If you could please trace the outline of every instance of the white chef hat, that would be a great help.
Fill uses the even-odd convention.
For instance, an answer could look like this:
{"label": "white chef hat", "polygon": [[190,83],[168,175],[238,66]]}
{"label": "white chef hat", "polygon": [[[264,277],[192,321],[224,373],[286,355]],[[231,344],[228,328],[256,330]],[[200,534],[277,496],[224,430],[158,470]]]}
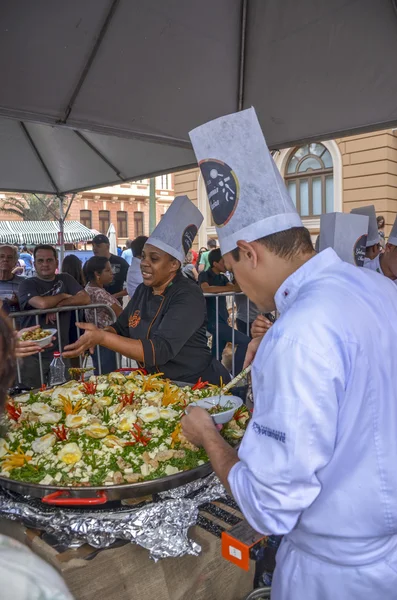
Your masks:
{"label": "white chef hat", "polygon": [[191,248],[195,237],[199,228],[203,221],[203,216],[199,210],[190,200],[187,196],[178,196],[174,200],[146,242],[166,252],[178,260],[183,263],[185,256]]}
{"label": "white chef hat", "polygon": [[388,239],[388,243],[397,246],[397,215]]}
{"label": "white chef hat", "polygon": [[375,245],[380,243],[380,238],[377,224],[375,208],[374,205],[368,205],[360,208],[352,209],[351,212],[353,214],[357,214],[367,216],[369,217],[368,231],[367,242],[367,248]]}
{"label": "white chef hat", "polygon": [[201,126],[190,132],[190,137],[205,183],[213,219],[215,223],[223,255],[236,248],[239,240],[252,241],[268,235],[295,227],[302,227],[302,222],[288,193],[283,180],[268,149],[254,109],[246,110],[217,119]]}
{"label": "white chef hat", "polygon": [[369,219],[366,215],[335,212],[321,215],[320,219],[319,252],[331,246],[343,261],[362,267],[363,266],[366,253],[366,245]]}

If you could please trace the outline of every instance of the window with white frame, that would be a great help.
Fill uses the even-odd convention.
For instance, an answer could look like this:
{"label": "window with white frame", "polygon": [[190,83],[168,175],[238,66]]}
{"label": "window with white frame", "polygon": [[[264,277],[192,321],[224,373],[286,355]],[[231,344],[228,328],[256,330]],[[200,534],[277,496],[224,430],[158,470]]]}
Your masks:
{"label": "window with white frame", "polygon": [[329,213],[334,211],[334,185],[333,164],[330,152],[322,143],[310,143],[295,149],[290,156],[287,163],[284,176],[289,193],[301,217],[318,217],[323,213]]}

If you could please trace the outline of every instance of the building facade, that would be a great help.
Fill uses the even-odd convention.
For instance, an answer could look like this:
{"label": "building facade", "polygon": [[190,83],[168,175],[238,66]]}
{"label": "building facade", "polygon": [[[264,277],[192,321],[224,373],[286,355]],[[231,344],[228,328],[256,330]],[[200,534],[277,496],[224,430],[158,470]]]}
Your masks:
{"label": "building facade", "polygon": [[[106,234],[111,223],[115,226],[118,246],[124,247],[127,239],[133,239],[139,235],[149,235],[149,204],[150,182],[148,178],[143,180],[92,190],[88,190],[76,195],[67,216],[67,220],[78,221],[90,229]],[[174,175],[169,174],[156,177],[156,224],[165,213],[174,198]],[[5,212],[0,212],[0,219],[9,221],[14,220],[23,220],[16,216]],[[0,195],[0,200],[4,200],[7,196],[23,198],[21,194],[4,193]]]}
{"label": "building facade", "polygon": [[[385,130],[376,132],[316,143],[307,144],[274,152],[274,159],[283,177],[304,224],[315,238],[319,232],[320,216],[323,212],[350,212],[352,208],[374,203],[377,214],[385,216],[387,237],[397,213],[397,130]],[[204,222],[199,232],[198,247],[206,246],[207,238],[216,237],[216,231],[212,220],[202,176],[197,168],[174,174],[174,195],[187,194],[196,203],[204,216]]]}
{"label": "building facade", "polygon": [[[106,234],[111,223],[115,226],[119,246],[123,247],[128,239],[133,239],[140,235],[149,235],[149,195],[150,181],[146,179],[138,181],[86,191],[76,195],[71,207],[68,217],[71,220],[77,220],[89,228]],[[165,213],[174,198],[173,183],[174,176],[170,173],[156,178],[156,224]]]}

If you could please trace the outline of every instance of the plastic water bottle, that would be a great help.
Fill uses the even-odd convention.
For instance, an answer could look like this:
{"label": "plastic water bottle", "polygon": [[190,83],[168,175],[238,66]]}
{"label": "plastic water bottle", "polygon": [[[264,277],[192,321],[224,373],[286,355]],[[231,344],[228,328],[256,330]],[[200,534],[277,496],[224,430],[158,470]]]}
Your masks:
{"label": "plastic water bottle", "polygon": [[53,357],[54,357],[50,365],[49,378],[49,386],[51,387],[65,383],[66,379],[65,374],[65,365],[61,357],[60,352],[54,352]]}

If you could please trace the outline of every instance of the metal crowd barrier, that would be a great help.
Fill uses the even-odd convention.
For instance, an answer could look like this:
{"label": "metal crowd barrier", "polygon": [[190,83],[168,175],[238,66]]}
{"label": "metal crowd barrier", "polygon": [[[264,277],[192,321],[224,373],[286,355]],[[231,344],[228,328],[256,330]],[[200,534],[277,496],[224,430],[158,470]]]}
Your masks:
{"label": "metal crowd barrier", "polygon": [[[65,312],[71,312],[75,311],[76,322],[79,321],[79,311],[89,309],[94,309],[94,324],[98,325],[97,314],[97,309],[104,309],[108,311],[113,321],[118,320],[112,308],[104,304],[91,304],[86,306],[74,307],[66,307],[47,309],[23,311],[8,314],[13,321],[14,328],[16,328],[16,320],[25,317],[35,317],[36,324],[39,325],[39,316],[47,314],[56,314],[56,322],[58,333],[57,337],[58,341],[59,351],[62,352],[63,345],[60,332],[60,321],[59,314]],[[246,296],[240,292],[225,292],[216,294],[210,293],[204,293],[205,298],[215,297],[216,311],[215,340],[211,341],[216,344],[216,358],[221,360],[223,358],[219,356],[219,297],[226,297],[228,303],[231,308],[232,350],[232,376],[235,376],[235,335],[236,311],[235,300],[236,296]],[[122,357],[116,352],[117,369],[121,366],[130,367],[136,366],[136,362],[129,358]],[[250,330],[250,322],[249,318],[250,304],[249,298],[246,297],[247,316],[246,321],[246,335],[249,336]],[[100,346],[97,346],[95,351],[98,359],[98,373],[102,374],[101,353]],[[42,359],[41,354],[39,354],[40,377],[42,385],[44,382]],[[21,383],[21,377],[20,358],[17,363],[18,379],[18,383]],[[76,325],[77,339],[81,336],[80,330]],[[80,368],[83,364],[83,357],[79,356],[79,360]]]}
{"label": "metal crowd barrier", "polygon": [[[62,352],[63,345],[62,340],[59,314],[65,312],[71,312],[75,311],[76,322],[80,322],[79,311],[90,309],[94,309],[94,324],[98,325],[98,316],[97,312],[98,308],[107,310],[114,323],[117,319],[116,315],[112,308],[104,304],[91,304],[83,306],[70,306],[58,308],[30,310],[10,313],[9,316],[13,321],[13,326],[16,330],[16,320],[25,317],[35,317],[36,325],[39,325],[39,316],[56,313],[57,338],[59,351]],[[41,384],[47,383],[44,380],[42,358],[41,353],[39,353],[39,363]],[[98,368],[99,376],[102,372],[100,346],[96,346],[96,350],[98,361]],[[18,383],[21,383],[21,368],[20,361],[24,359],[18,359],[17,364],[17,371]],[[116,353],[117,368],[120,368],[120,355]],[[79,339],[81,335],[79,327],[76,324],[77,338]],[[83,364],[83,357],[81,355],[78,360],[81,368]]]}
{"label": "metal crowd barrier", "polygon": [[246,335],[250,337],[250,321],[249,317],[250,311],[250,303],[249,298],[245,296],[242,292],[225,292],[223,293],[204,293],[205,298],[209,298],[214,297],[216,305],[216,315],[215,338],[216,339],[211,342],[216,344],[216,356],[217,360],[221,360],[223,358],[219,356],[219,297],[225,297],[232,302],[228,302],[231,307],[232,348],[232,376],[235,377],[235,320],[235,307],[236,309],[235,300],[236,296],[246,297],[247,314],[246,325]]}

